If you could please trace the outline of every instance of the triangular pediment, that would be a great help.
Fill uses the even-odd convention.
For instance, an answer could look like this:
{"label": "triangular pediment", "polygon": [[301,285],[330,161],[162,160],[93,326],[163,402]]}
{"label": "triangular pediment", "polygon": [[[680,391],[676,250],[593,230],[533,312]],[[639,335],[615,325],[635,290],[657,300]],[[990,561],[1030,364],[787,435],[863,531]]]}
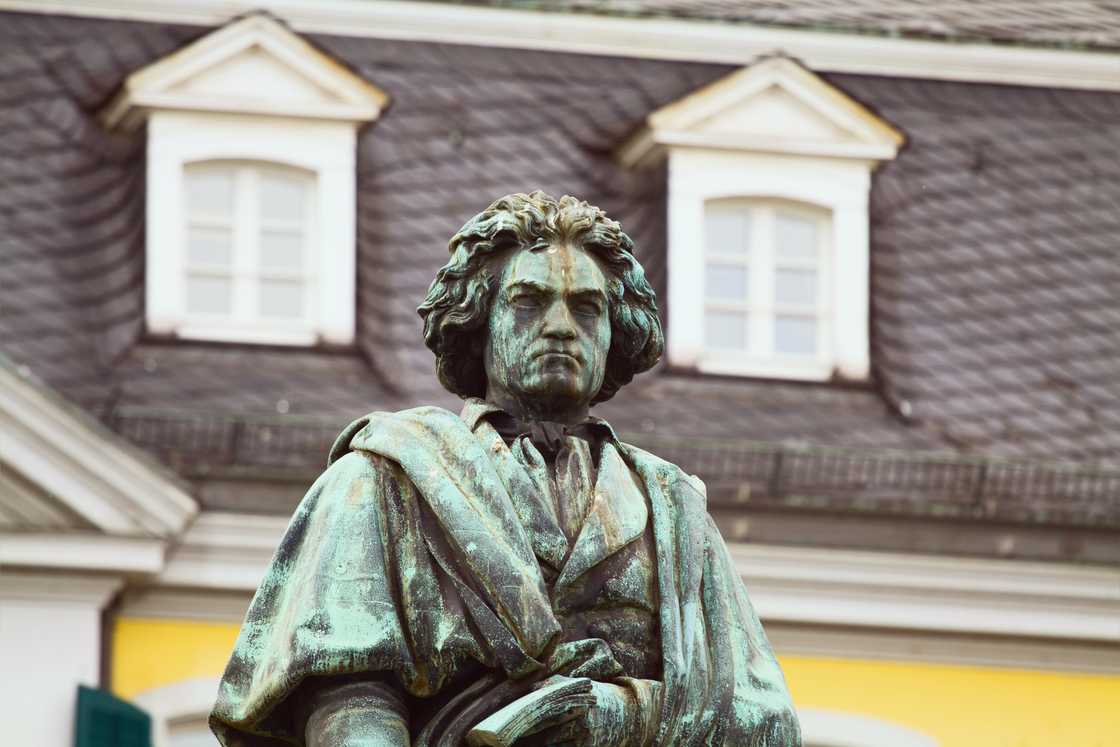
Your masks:
{"label": "triangular pediment", "polygon": [[166,110],[204,111],[360,122],[375,120],[389,100],[385,93],[274,20],[264,16],[252,16],[232,23],[129,75],[120,94],[101,115],[109,127],[136,128],[151,111]]}
{"label": "triangular pediment", "polygon": [[628,166],[650,158],[669,145],[881,160],[893,158],[904,139],[900,132],[850,96],[790,59],[768,58],[716,81],[648,115],[646,127],[618,151],[620,160]]}
{"label": "triangular pediment", "polygon": [[0,357],[0,545],[6,533],[77,532],[131,538],[170,539],[182,531],[199,510],[185,482],[84,412]]}
{"label": "triangular pediment", "polygon": [[845,141],[854,140],[853,134],[803,100],[792,94],[780,84],[774,84],[749,97],[705,118],[691,126],[690,131],[723,136],[748,135],[768,137],[796,137],[802,139],[824,141]]}

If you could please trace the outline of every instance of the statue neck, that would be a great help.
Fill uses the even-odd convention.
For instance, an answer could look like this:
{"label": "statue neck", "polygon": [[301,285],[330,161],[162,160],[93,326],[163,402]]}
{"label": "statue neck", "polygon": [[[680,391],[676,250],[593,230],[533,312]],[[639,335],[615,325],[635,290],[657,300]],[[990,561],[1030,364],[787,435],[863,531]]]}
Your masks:
{"label": "statue neck", "polygon": [[526,422],[550,421],[567,425],[573,425],[581,423],[589,417],[589,403],[574,401],[568,398],[555,397],[551,398],[538,395],[528,396],[518,396],[511,392],[488,385],[485,400],[501,409],[516,420]]}

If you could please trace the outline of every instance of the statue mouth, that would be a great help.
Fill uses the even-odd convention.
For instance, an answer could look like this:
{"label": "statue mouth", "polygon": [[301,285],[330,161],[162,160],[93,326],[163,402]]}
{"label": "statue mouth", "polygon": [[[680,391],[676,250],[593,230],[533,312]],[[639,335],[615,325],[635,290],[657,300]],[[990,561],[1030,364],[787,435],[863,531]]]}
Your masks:
{"label": "statue mouth", "polygon": [[577,353],[565,350],[544,350],[533,355],[533,359],[542,358],[548,358],[552,357],[565,358],[569,359],[577,363],[582,363],[582,359]]}

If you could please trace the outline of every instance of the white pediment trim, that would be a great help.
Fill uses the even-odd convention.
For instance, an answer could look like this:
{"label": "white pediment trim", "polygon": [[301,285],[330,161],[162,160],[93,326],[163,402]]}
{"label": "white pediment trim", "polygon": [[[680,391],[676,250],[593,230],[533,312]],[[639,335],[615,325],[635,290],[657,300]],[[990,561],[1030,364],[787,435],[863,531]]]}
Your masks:
{"label": "white pediment trim", "polygon": [[255,14],[236,21],[129,75],[119,94],[100,115],[105,126],[135,130],[152,111],[191,111],[246,115],[261,115],[361,123],[376,119],[388,102],[388,95],[271,18]]}
{"label": "white pediment trim", "polygon": [[200,510],[185,485],[160,465],[85,413],[0,360],[0,468],[16,469],[24,480],[102,532],[116,536],[165,539],[175,537]]}
{"label": "white pediment trim", "polygon": [[666,152],[666,148],[674,146],[880,161],[894,158],[905,139],[901,132],[840,90],[792,60],[782,57],[769,57],[737,71],[649,114],[645,126],[617,151],[618,160],[627,167],[645,163]]}

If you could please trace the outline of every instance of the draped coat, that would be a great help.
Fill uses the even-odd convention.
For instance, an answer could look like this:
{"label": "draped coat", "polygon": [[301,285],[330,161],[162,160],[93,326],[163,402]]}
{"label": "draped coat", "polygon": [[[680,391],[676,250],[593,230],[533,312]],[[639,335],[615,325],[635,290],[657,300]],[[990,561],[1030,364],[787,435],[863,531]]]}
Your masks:
{"label": "draped coat", "polygon": [[[493,429],[472,430],[461,417],[441,408],[425,407],[393,413],[375,412],[350,425],[334,444],[328,466],[300,503],[250,607],[220,686],[210,725],[225,747],[262,747],[303,742],[294,695],[309,683],[326,683],[332,678],[379,677],[399,688],[413,703],[444,697],[463,671],[486,671],[499,680],[527,680],[541,673],[562,632],[538,563],[548,539],[535,529],[529,481]],[[609,527],[597,524],[593,509],[568,559],[570,578],[590,570],[651,526],[654,548],[662,670],[650,733],[656,745],[748,745],[756,747],[800,747],[799,729],[783,676],[719,533],[707,513],[704,483],[646,451],[620,443],[617,451],[645,491],[647,511],[636,520]],[[414,738],[425,725],[413,723]]]}

